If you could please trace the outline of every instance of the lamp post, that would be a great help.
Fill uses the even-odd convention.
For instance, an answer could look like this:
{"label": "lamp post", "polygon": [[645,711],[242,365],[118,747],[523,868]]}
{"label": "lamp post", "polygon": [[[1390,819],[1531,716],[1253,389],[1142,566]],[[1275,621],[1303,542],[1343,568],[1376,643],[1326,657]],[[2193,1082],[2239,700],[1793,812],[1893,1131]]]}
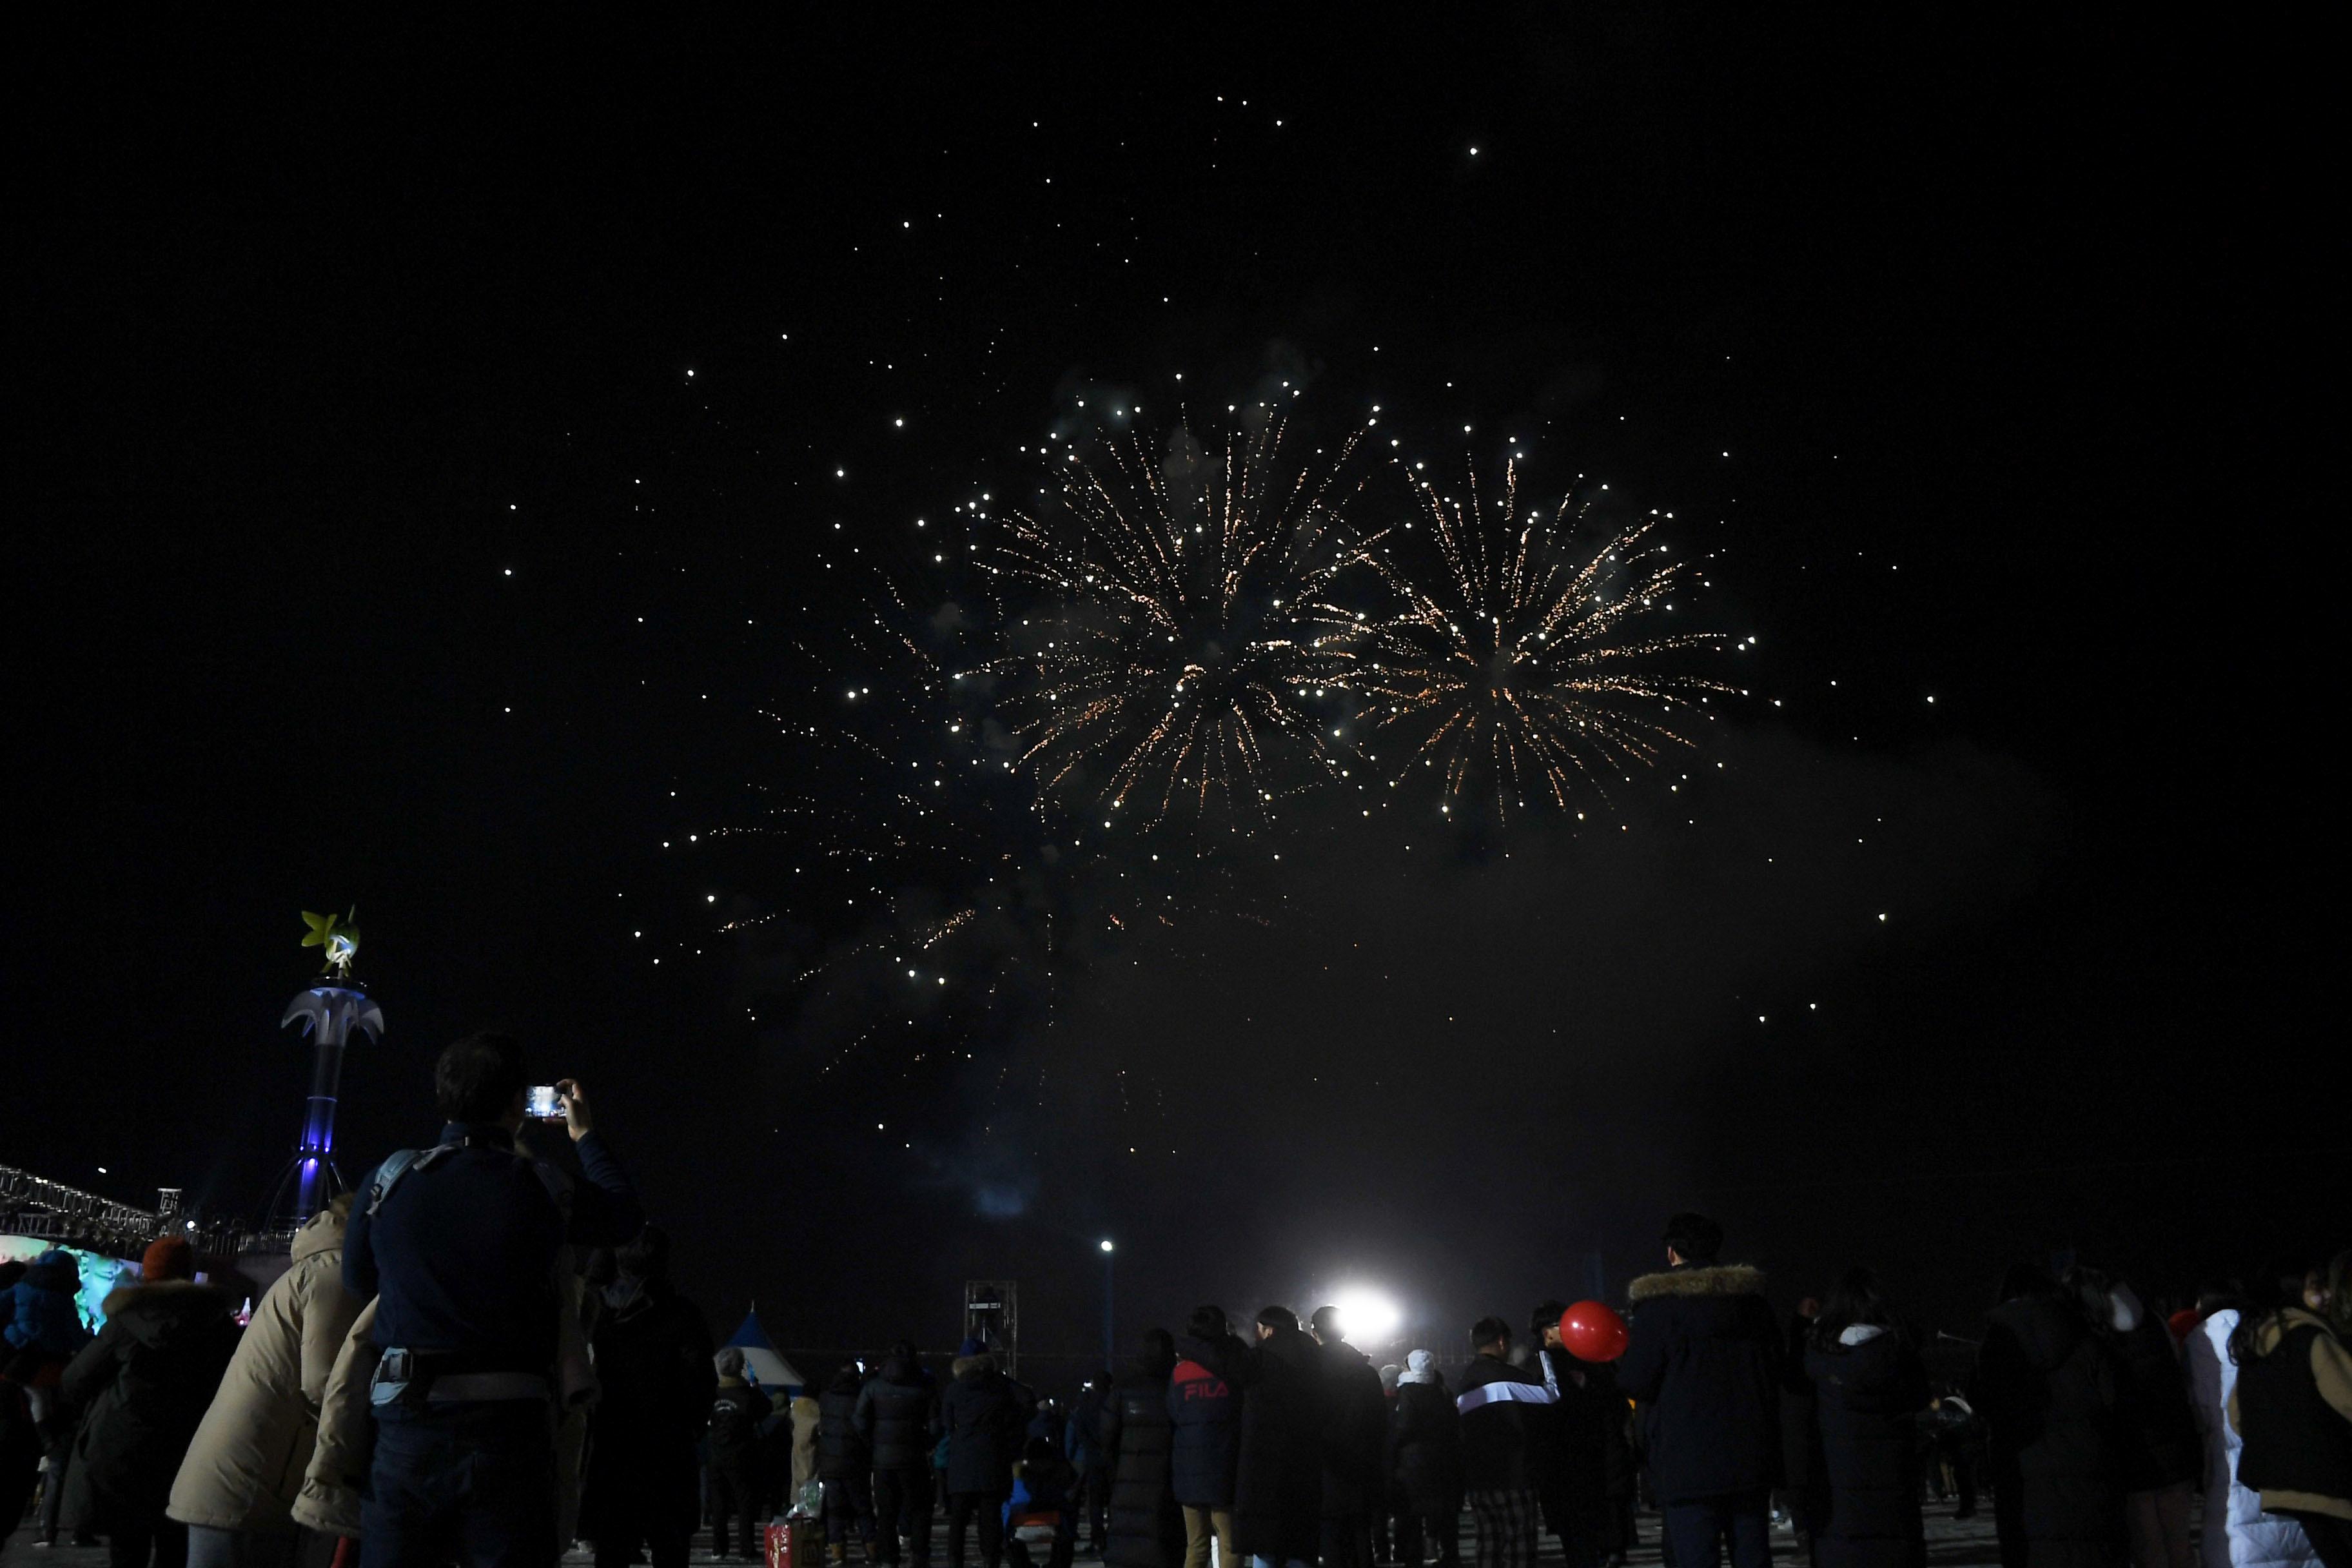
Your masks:
{"label": "lamp post", "polygon": [[1115,1366],[1116,1346],[1114,1311],[1114,1288],[1113,1270],[1115,1257],[1114,1243],[1106,1237],[1098,1243],[1104,1264],[1103,1305],[1104,1363],[1107,1373]]}

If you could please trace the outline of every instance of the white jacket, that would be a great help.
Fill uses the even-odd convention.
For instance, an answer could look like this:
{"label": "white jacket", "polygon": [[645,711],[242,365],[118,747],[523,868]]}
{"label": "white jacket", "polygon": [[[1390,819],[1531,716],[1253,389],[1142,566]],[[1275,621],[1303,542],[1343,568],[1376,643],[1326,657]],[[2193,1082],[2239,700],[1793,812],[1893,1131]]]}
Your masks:
{"label": "white jacket", "polygon": [[2241,1317],[2236,1310],[2223,1310],[2209,1316],[2185,1342],[2192,1400],[2206,1447],[2206,1484],[2201,1563],[2211,1568],[2316,1568],[2317,1556],[2300,1525],[2289,1518],[2263,1512],[2258,1493],[2237,1483],[2237,1468],[2242,1441],[2227,1418],[2226,1408],[2239,1372],[2231,1359],[2227,1343]]}

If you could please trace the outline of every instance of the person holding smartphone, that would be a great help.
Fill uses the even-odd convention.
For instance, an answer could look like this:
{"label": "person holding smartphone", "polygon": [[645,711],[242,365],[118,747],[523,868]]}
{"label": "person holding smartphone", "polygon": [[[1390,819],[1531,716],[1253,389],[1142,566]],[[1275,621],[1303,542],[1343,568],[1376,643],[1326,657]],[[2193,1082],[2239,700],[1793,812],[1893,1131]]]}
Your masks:
{"label": "person holding smartphone", "polygon": [[565,1245],[622,1245],[643,1226],[642,1208],[625,1173],[595,1128],[589,1100],[576,1080],[559,1080],[553,1099],[581,1161],[582,1181],[516,1152],[515,1134],[528,1118],[530,1083],[520,1042],[510,1035],[480,1032],[453,1043],[435,1068],[436,1101],[446,1124],[434,1146],[393,1154],[361,1185],[345,1239],[345,1286],[358,1299],[376,1298],[373,1341],[383,1352],[370,1394],[376,1431],[369,1495],[362,1505],[362,1556],[372,1568],[439,1568],[447,1562],[548,1568],[558,1560],[555,1455],[551,1417],[558,1335],[557,1262]]}

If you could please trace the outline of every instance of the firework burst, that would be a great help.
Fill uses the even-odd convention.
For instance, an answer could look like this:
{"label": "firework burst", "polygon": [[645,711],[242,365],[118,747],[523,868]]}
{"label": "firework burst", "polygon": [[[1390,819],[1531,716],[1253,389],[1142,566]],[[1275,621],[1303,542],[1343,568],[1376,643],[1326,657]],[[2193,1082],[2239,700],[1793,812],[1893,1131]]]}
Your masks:
{"label": "firework burst", "polygon": [[1047,803],[1069,810],[1138,808],[1152,825],[1176,815],[1243,826],[1263,820],[1278,797],[1338,777],[1348,764],[1308,701],[1342,681],[1366,637],[1366,611],[1342,602],[1350,578],[1377,587],[1373,543],[1348,517],[1364,480],[1351,471],[1352,437],[1330,458],[1286,463],[1281,422],[1269,422],[1210,451],[1181,423],[1156,454],[1138,437],[1103,438],[1090,456],[1071,448],[1046,478],[1034,510],[1009,514],[982,560],[1008,605],[1003,651],[984,668],[1005,679],[1004,710],[1021,748],[1018,762]]}
{"label": "firework burst", "polygon": [[1490,800],[1499,820],[1539,802],[1564,808],[1587,789],[1607,799],[1607,784],[1674,746],[1692,743],[1676,723],[1728,687],[1677,666],[1680,655],[1721,644],[1717,635],[1663,631],[1684,569],[1663,544],[1644,542],[1652,523],[1606,529],[1571,495],[1552,510],[1522,510],[1516,464],[1507,465],[1500,500],[1483,500],[1473,468],[1463,501],[1443,495],[1434,484],[1414,481],[1433,560],[1416,572],[1384,552],[1381,574],[1403,607],[1383,617],[1340,682],[1363,701],[1373,736],[1393,735],[1408,746],[1395,783],[1421,766],[1440,771],[1449,814],[1456,804]]}

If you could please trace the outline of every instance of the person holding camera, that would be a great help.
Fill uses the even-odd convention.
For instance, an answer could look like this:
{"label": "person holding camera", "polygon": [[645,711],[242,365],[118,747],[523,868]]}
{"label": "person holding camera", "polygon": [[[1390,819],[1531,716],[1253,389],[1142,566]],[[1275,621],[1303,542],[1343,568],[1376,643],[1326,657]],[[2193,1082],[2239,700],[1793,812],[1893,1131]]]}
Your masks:
{"label": "person holding camera", "polygon": [[375,1298],[374,1342],[383,1352],[369,1394],[376,1428],[370,1488],[362,1510],[362,1557],[372,1568],[440,1568],[453,1559],[472,1568],[551,1568],[559,1554],[552,1405],[557,1398],[558,1314],[570,1304],[558,1291],[567,1243],[614,1245],[630,1240],[642,1226],[642,1209],[626,1176],[594,1128],[588,1098],[574,1080],[558,1082],[554,1098],[579,1158],[583,1181],[517,1152],[530,1088],[520,1042],[505,1033],[478,1033],[449,1045],[436,1063],[436,1102],[446,1124],[433,1147],[394,1153],[363,1183],[346,1232],[344,1285],[358,1299]]}

